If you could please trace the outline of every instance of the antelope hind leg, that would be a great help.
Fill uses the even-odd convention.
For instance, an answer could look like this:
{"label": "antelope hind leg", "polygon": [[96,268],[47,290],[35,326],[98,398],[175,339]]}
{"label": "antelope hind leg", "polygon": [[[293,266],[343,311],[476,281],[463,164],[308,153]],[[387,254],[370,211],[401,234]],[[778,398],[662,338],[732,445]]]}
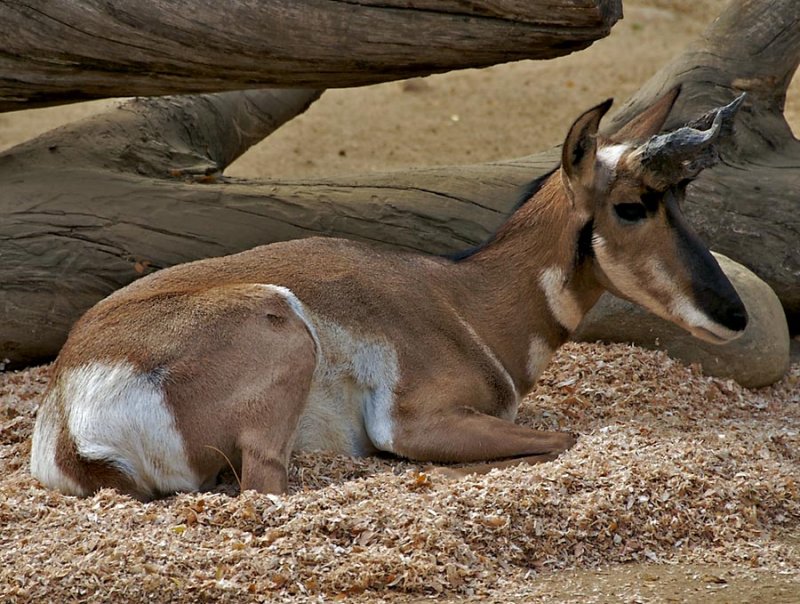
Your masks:
{"label": "antelope hind leg", "polygon": [[287,472],[288,458],[280,453],[274,454],[265,448],[265,439],[258,434],[243,438],[242,451],[242,462],[241,491],[253,490],[263,493],[281,494],[287,491],[288,476]]}
{"label": "antelope hind leg", "polygon": [[188,453],[204,483],[215,478],[219,471],[230,465],[236,469],[241,459],[241,489],[270,493],[281,493],[287,490],[287,468],[300,418],[305,408],[316,364],[316,346],[312,328],[295,308],[299,303],[291,299],[292,293],[268,286],[245,284],[218,288],[204,292],[205,299],[221,299],[235,311],[217,318],[207,326],[205,339],[195,337],[173,373],[173,380],[168,386],[173,404],[184,412],[183,433],[188,445]]}
{"label": "antelope hind leg", "polygon": [[316,362],[316,346],[306,321],[282,295],[266,300],[269,312],[267,320],[260,314],[249,336],[254,339],[251,349],[264,354],[254,354],[255,363],[250,369],[253,384],[259,384],[260,392],[253,402],[241,404],[238,443],[242,459],[241,490],[255,490],[262,493],[286,493],[288,484],[287,468],[299,421],[307,401]]}

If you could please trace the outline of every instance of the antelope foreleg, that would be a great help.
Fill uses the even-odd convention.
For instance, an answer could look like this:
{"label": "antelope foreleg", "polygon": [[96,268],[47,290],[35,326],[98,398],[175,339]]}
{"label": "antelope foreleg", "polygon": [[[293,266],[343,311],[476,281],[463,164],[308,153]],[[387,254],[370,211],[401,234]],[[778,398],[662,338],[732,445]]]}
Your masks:
{"label": "antelope foreleg", "polygon": [[261,493],[281,494],[287,491],[287,461],[285,452],[272,452],[263,448],[263,439],[261,443],[257,442],[243,446],[242,451],[242,464],[241,491],[253,489]]}
{"label": "antelope foreleg", "polygon": [[473,467],[475,472],[486,472],[493,468],[523,462],[534,463],[551,460],[574,445],[576,441],[573,435],[562,432],[537,431],[466,407],[454,410],[435,418],[427,417],[416,418],[401,427],[402,439],[398,439],[402,444],[396,452],[408,458],[421,461],[455,463],[494,462]]}

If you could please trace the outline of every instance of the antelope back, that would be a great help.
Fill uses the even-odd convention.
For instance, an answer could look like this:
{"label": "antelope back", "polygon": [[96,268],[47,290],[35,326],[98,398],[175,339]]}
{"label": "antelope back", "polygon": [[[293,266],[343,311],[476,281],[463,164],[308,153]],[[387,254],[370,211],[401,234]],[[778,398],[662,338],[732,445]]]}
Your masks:
{"label": "antelope back", "polygon": [[[608,140],[596,136],[598,119],[608,108],[608,101],[589,111],[577,120],[564,145],[562,159],[565,187],[578,211],[586,215],[585,253],[593,256],[596,275],[601,284],[615,294],[645,307],[652,312],[681,326],[699,338],[716,343],[728,341],[741,334],[747,323],[747,313],[736,291],[707,248],[685,219],[681,207],[687,185],[699,172],[717,162],[719,141],[731,135],[733,119],[743,96],[724,107],[716,109],[689,125],[671,132],[658,134],[678,93],[676,89],[630,122]],[[581,123],[591,125],[582,129]]]}

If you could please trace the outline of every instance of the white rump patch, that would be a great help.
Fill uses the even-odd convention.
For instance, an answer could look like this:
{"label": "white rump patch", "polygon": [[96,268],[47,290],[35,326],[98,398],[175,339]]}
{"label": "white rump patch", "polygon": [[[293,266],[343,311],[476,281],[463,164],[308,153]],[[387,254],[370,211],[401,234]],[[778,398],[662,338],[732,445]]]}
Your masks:
{"label": "white rump patch", "polygon": [[58,406],[57,392],[53,390],[43,402],[38,411],[32,439],[31,460],[31,474],[43,484],[48,487],[69,495],[83,496],[89,493],[60,469],[56,462],[58,434],[62,424]]}
{"label": "white rump patch", "polygon": [[167,406],[159,376],[139,373],[130,363],[121,362],[113,364],[90,363],[67,372],[62,379],[62,393],[69,432],[80,455],[88,459],[108,462],[129,476],[143,493],[153,495],[160,492],[194,491],[200,488],[201,482],[189,465],[182,437],[177,428],[174,416]]}
{"label": "white rump patch", "polygon": [[552,358],[553,350],[544,339],[538,336],[533,336],[530,342],[528,355],[527,370],[528,377],[532,384],[536,382]]}
{"label": "white rump patch", "polygon": [[583,313],[573,293],[566,287],[564,271],[558,267],[550,267],[542,272],[539,278],[540,284],[545,294],[550,311],[557,321],[571,333],[575,330],[583,317]]}

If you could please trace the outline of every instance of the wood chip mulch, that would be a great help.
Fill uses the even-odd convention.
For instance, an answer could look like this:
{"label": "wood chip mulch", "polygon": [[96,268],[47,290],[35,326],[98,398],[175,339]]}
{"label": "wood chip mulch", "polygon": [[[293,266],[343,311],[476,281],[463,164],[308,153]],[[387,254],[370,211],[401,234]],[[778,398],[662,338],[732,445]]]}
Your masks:
{"label": "wood chip mulch", "polygon": [[800,363],[774,387],[747,391],[731,381],[705,377],[660,353],[623,345],[569,344],[559,351],[534,393],[521,405],[519,422],[535,427],[579,432],[578,445],[553,463],[514,468],[457,481],[420,473],[418,465],[395,459],[353,459],[324,454],[296,454],[291,474],[291,495],[280,497],[248,493],[238,496],[232,480],[212,493],[185,494],[142,505],[109,489],[82,500],[43,490],[27,473],[34,415],[48,378],[48,367],[0,375],[0,601],[174,602],[389,601],[438,595],[449,598],[487,597],[521,601],[535,594],[537,575],[632,561],[668,564],[677,562],[730,563],[794,577],[800,585]]}

